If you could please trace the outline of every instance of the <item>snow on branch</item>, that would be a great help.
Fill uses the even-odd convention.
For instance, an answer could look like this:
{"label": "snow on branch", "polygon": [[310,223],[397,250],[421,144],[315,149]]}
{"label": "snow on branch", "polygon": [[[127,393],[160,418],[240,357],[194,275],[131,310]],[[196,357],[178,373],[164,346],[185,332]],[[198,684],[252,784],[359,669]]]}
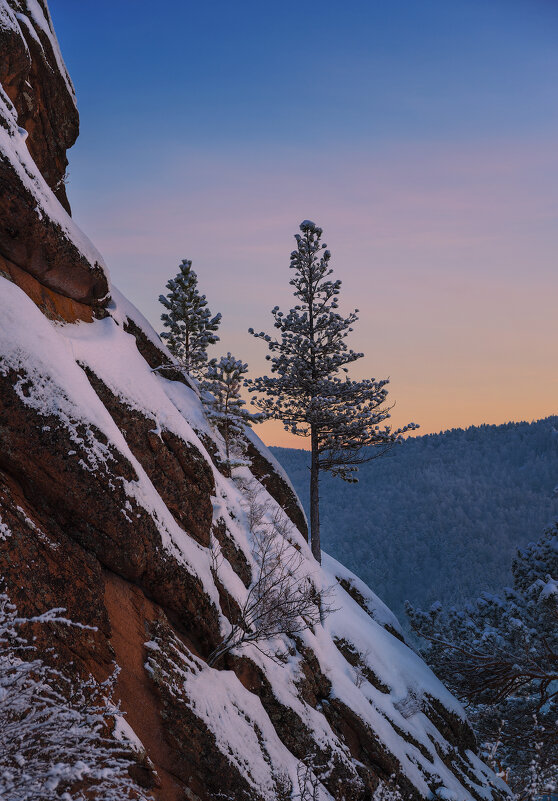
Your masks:
{"label": "snow on branch", "polygon": [[30,618],[21,617],[5,592],[0,592],[0,797],[5,801],[96,801],[123,801],[127,799],[146,801],[150,798],[129,778],[128,769],[137,762],[130,747],[116,740],[110,735],[111,722],[121,720],[121,712],[112,699],[118,672],[101,684],[92,679],[71,678],[48,666],[41,660],[35,646],[24,636],[23,629],[30,623],[62,622],[67,625],[80,625],[60,616],[58,609]]}
{"label": "snow on branch", "polygon": [[[256,481],[243,485],[247,518],[253,544],[253,554],[257,567],[254,580],[227,635],[209,657],[208,664],[213,666],[227,653],[236,648],[252,643],[261,651],[272,658],[272,653],[264,647],[265,642],[282,635],[293,636],[318,624],[330,610],[324,602],[324,591],[320,592],[310,577],[303,572],[305,559],[289,538],[291,524],[281,509],[272,510],[271,505],[261,501]],[[218,558],[213,569],[218,569]]]}

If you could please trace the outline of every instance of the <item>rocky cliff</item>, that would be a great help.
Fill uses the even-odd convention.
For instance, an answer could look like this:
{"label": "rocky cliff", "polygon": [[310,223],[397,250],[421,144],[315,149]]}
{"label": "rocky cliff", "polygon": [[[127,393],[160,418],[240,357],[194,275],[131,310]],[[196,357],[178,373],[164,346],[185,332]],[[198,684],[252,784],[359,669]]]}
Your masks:
{"label": "rocky cliff", "polygon": [[[101,256],[71,220],[64,184],[66,150],[77,137],[78,121],[73,88],[63,63],[45,0],[0,0],[0,569],[6,591],[22,613],[33,614],[57,607],[86,628],[47,626],[40,647],[54,647],[58,662],[102,681],[120,666],[117,690],[138,755],[133,779],[160,801],[228,799],[262,801],[302,797],[301,776],[318,799],[371,800],[380,782],[395,778],[404,798],[501,799],[506,787],[476,758],[474,738],[460,706],[403,640],[397,620],[371,591],[338,563],[324,556],[323,569],[314,562],[306,542],[305,520],[297,498],[273,456],[251,431],[246,434],[251,467],[237,468],[232,479],[219,469],[224,442],[207,420],[195,388],[175,370],[153,371],[173,360],[147,322],[112,286]],[[262,567],[255,544],[254,503],[262,526],[278,530],[285,560],[294,554],[298,579],[326,592],[330,612],[324,620],[292,634],[237,647],[210,667],[207,660],[233,627]]]}

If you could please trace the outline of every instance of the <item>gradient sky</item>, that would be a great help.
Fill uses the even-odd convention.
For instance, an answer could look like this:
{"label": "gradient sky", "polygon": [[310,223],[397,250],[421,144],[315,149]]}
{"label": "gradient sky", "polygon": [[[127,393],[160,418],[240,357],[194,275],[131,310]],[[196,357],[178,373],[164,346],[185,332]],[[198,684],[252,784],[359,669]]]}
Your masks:
{"label": "gradient sky", "polygon": [[[355,0],[351,2],[207,2],[117,0],[49,0],[64,58],[76,87],[82,132],[70,155],[69,195],[75,218],[104,254],[114,281],[159,329],[159,295],[183,258],[191,258],[213,312],[223,312],[219,353],[229,350],[250,363],[253,373],[266,370],[265,347],[247,334],[247,327],[270,330],[272,306],[290,307],[288,258],[299,221],[307,217],[322,225],[336,275],[343,280],[341,310],[362,312],[351,345],[367,354],[352,370],[355,377],[390,377],[394,424],[417,421],[423,433],[459,426],[538,418],[558,412],[558,220],[558,4],[553,0]],[[268,423],[258,431],[267,442],[303,447],[307,441],[282,435],[280,424]]]}

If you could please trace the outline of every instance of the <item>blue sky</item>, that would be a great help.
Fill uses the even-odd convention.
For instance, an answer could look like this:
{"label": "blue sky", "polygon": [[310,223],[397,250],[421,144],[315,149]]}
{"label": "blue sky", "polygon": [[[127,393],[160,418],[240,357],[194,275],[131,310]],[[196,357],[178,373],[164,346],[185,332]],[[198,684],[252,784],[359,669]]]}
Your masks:
{"label": "blue sky", "polygon": [[[222,344],[259,370],[265,366],[261,344],[248,338],[246,327],[269,328],[271,306],[289,304],[287,260],[299,220],[310,217],[323,226],[343,288],[346,307],[362,309],[353,344],[368,355],[357,368],[363,375],[390,376],[400,422],[415,418],[427,432],[455,425],[538,417],[555,412],[558,385],[549,364],[555,363],[558,225],[558,91],[558,5],[551,0],[412,0],[303,3],[209,2],[195,4],[169,0],[160,6],[140,0],[49,0],[64,58],[76,87],[81,118],[81,136],[70,155],[69,194],[77,220],[103,252],[116,282],[156,325],[160,311],[156,298],[182,258],[192,258],[212,308],[223,313]],[[518,380],[529,386],[529,392],[517,391]]]}
{"label": "blue sky", "polygon": [[50,6],[65,57],[77,87],[87,128],[83,135],[116,143],[97,115],[109,115],[118,146],[122,146],[131,119],[142,119],[137,145],[159,137],[161,124],[171,142],[236,144],[268,147],[271,142],[297,147],[330,147],[344,142],[362,146],[385,140],[443,140],[448,136],[497,136],[505,126],[525,135],[557,123],[556,83],[558,8],[552,0],[450,0],[403,0],[356,2],[264,3],[252,1],[191,3],[168,0],[158,13],[156,4],[139,0],[51,0]]}

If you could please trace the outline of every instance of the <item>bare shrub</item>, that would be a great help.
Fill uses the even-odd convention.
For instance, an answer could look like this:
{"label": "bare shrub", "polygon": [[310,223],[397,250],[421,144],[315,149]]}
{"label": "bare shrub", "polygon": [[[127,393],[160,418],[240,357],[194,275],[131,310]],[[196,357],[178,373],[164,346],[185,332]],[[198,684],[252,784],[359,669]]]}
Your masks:
{"label": "bare shrub", "polygon": [[319,801],[323,799],[332,797],[337,801],[354,801],[363,797],[364,789],[362,781],[354,769],[353,775],[348,775],[346,771],[335,780],[336,767],[339,767],[338,759],[330,754],[322,753],[321,756],[311,751],[297,766],[297,778],[298,792],[293,795],[293,801]]}
{"label": "bare shrub", "polygon": [[293,783],[289,775],[286,771],[282,770],[275,777],[275,789],[276,801],[292,801],[293,797]]}
{"label": "bare shrub", "polygon": [[396,783],[395,776],[391,776],[389,782],[381,781],[374,792],[373,801],[404,801],[399,785]]}
{"label": "bare shrub", "polygon": [[357,688],[360,688],[368,679],[370,671],[368,667],[368,660],[370,656],[370,649],[367,649],[363,654],[359,654],[359,660],[355,666],[354,664],[354,681]]}
{"label": "bare shrub", "polygon": [[[291,524],[282,510],[262,501],[256,482],[240,484],[244,497],[248,526],[252,536],[253,554],[257,566],[254,578],[229,633],[208,658],[208,664],[212,666],[225,654],[237,647],[252,643],[261,651],[272,658],[277,658],[261,646],[262,642],[281,635],[293,636],[318,624],[324,613],[322,596],[309,576],[304,574],[304,558],[289,537]],[[213,571],[218,570],[218,557],[213,556]]]}
{"label": "bare shrub", "polygon": [[319,801],[320,783],[319,779],[313,771],[311,761],[300,762],[297,767],[297,780],[299,793],[295,795],[296,801]]}
{"label": "bare shrub", "polygon": [[5,593],[0,592],[0,798],[4,801],[48,801],[55,798],[64,801],[123,801],[128,798],[143,801],[148,798],[129,776],[128,769],[136,762],[130,749],[109,735],[108,723],[119,715],[119,709],[111,700],[117,675],[100,685],[92,677],[88,680],[70,678],[44,664],[38,655],[35,646],[24,637],[22,632],[27,624],[56,622],[77,625],[60,617],[58,609],[32,619],[21,618]]}

